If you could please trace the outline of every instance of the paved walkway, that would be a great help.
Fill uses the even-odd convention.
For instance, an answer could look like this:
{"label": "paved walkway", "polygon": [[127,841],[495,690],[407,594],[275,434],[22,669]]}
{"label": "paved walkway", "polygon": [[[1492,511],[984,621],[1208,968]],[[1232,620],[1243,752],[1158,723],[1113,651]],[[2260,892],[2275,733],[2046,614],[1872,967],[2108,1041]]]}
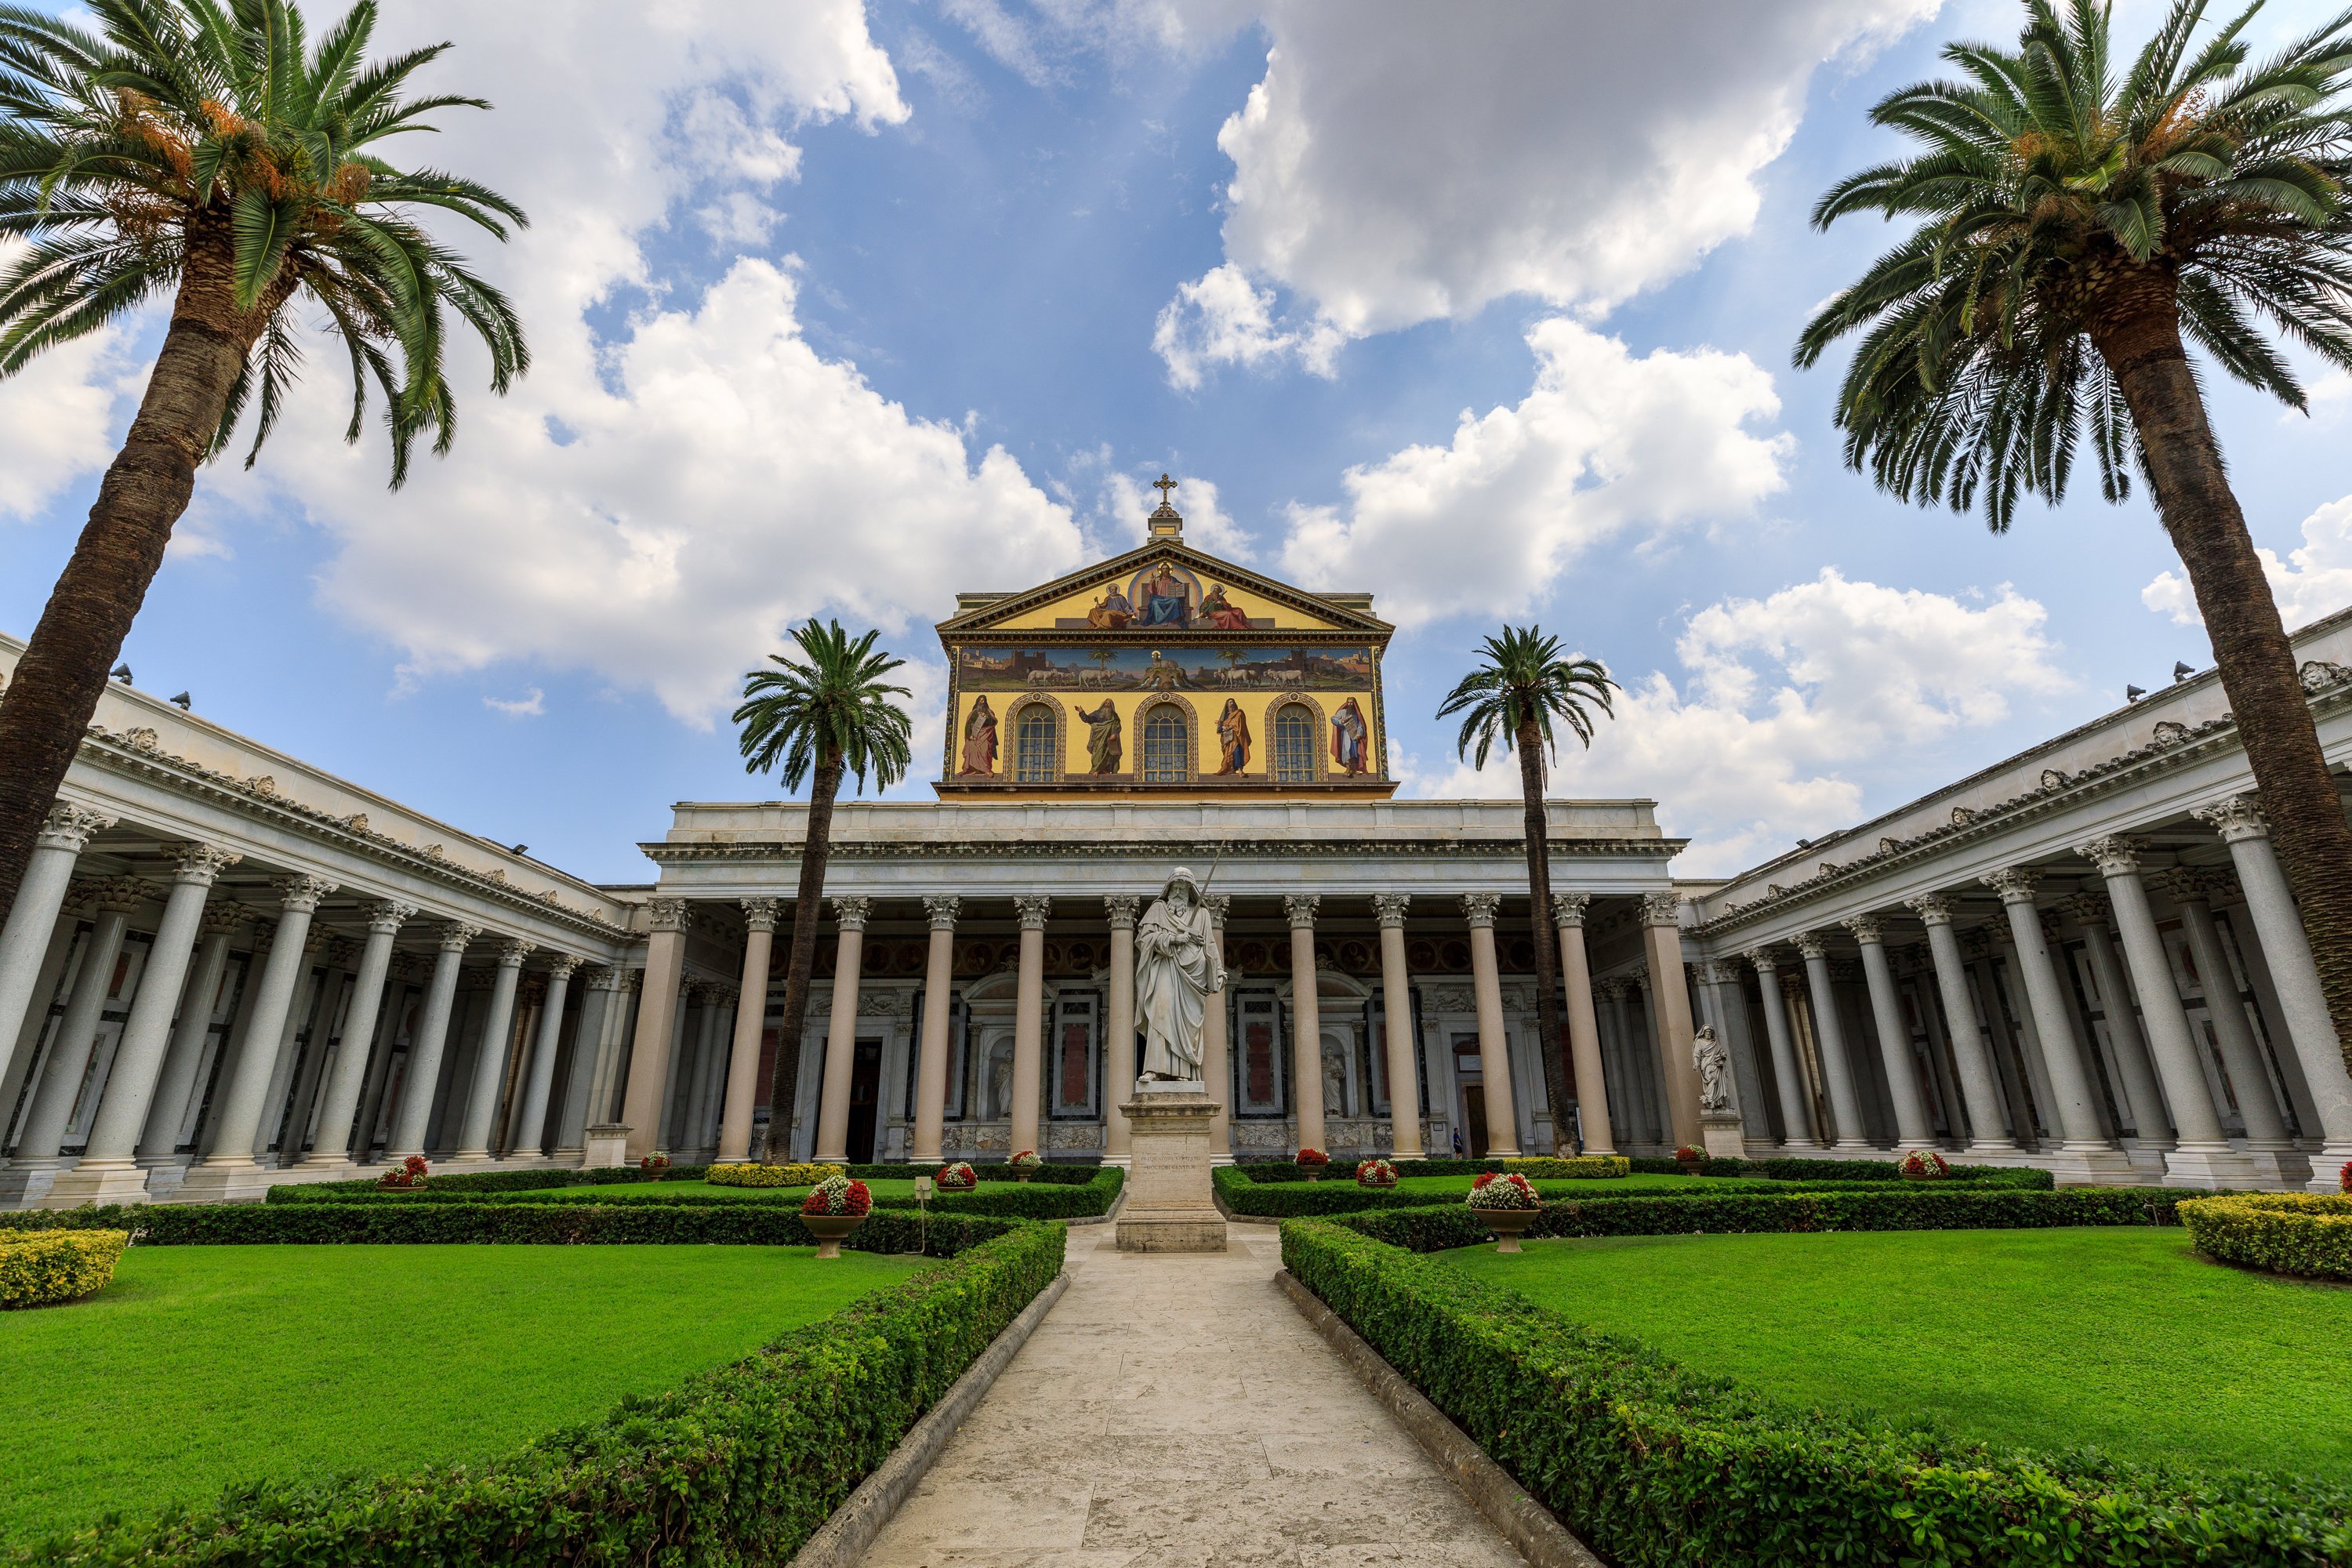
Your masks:
{"label": "paved walkway", "polygon": [[1273,1281],[1280,1261],[1272,1227],[1232,1225],[1233,1250],[1223,1257],[1129,1256],[1114,1250],[1110,1226],[1072,1227],[1069,1287],[865,1557],[866,1568],[1332,1568],[1443,1563],[1450,1568],[1524,1568],[1515,1553],[1307,1324]]}

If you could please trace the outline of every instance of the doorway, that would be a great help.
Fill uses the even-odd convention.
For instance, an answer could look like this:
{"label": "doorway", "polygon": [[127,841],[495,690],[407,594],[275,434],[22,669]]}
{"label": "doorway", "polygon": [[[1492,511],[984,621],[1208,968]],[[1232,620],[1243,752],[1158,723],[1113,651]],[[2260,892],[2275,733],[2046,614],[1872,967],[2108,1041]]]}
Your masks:
{"label": "doorway", "polygon": [[1487,1127],[1482,1084],[1465,1083],[1462,1087],[1466,1149],[1468,1157],[1475,1159],[1483,1158],[1487,1152]]}
{"label": "doorway", "polygon": [[848,1107],[847,1153],[852,1163],[874,1163],[877,1136],[877,1119],[883,1041],[877,1038],[860,1038],[856,1042]]}

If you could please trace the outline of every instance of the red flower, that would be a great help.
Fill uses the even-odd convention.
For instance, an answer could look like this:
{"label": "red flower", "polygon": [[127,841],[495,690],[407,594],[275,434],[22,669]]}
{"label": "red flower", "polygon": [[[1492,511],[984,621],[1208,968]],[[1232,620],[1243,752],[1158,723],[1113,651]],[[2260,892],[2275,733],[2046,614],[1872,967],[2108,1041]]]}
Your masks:
{"label": "red flower", "polygon": [[863,1215],[868,1213],[873,1205],[869,1187],[862,1181],[853,1180],[849,1183],[845,1202],[845,1213],[854,1215]]}
{"label": "red flower", "polygon": [[1480,1173],[1474,1178],[1473,1191],[1482,1189],[1496,1179],[1498,1173],[1488,1172]]}
{"label": "red flower", "polygon": [[1328,1154],[1321,1151],[1311,1148],[1302,1148],[1297,1157],[1296,1163],[1302,1165],[1327,1165],[1329,1162]]}
{"label": "red flower", "polygon": [[2339,1189],[2347,1193],[2352,1193],[2352,1161],[2347,1161],[2339,1172]]}

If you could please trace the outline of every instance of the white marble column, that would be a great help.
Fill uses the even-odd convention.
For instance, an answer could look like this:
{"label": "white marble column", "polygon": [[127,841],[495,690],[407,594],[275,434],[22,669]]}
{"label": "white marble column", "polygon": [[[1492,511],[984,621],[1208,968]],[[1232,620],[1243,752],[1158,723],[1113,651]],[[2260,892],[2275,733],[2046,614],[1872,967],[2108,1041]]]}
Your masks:
{"label": "white marble column", "polygon": [[[1392,1157],[1402,1160],[1424,1159],[1409,972],[1403,931],[1410,898],[1403,893],[1374,894],[1370,900],[1380,932],[1385,1059],[1391,1102]],[[1560,1114],[1555,1110],[1555,1127],[1560,1123]]]}
{"label": "white marble column", "polygon": [[175,851],[173,881],[80,1162],[52,1184],[46,1206],[68,1207],[88,1202],[102,1204],[143,1201],[147,1173],[136,1162],[137,1142],[146,1123],[200,931],[205,906],[218,873],[242,857],[209,845],[191,843]]}
{"label": "white marble column", "polygon": [[465,949],[484,929],[454,920],[444,923],[439,933],[436,963],[428,982],[413,1036],[386,1155],[387,1163],[398,1163],[412,1154],[422,1154],[432,1114]]}
{"label": "white marble column", "polygon": [[1328,1152],[1322,1074],[1319,1016],[1319,986],[1314,952],[1314,925],[1319,903],[1318,895],[1289,895],[1283,900],[1290,933],[1292,998],[1293,1096],[1298,1147]]}
{"label": "white marble column", "polygon": [[1734,1097],[1742,1125],[1743,1145],[1762,1149],[1771,1144],[1769,1119],[1739,969],[1735,961],[1709,960],[1699,966],[1702,994],[1732,1069]]}
{"label": "white marble column", "polygon": [[1746,954],[1758,973],[1769,1045],[1775,1070],[1776,1087],[1782,1114],[1784,1151],[1795,1154],[1813,1153],[1825,1146],[1813,1137],[1811,1102],[1786,1011],[1786,1000],[1780,983],[1778,957],[1770,947],[1759,946]]}
{"label": "white marble column", "polygon": [[1858,1152],[1872,1148],[1866,1134],[1829,968],[1825,939],[1821,933],[1810,932],[1799,936],[1796,942],[1805,963],[1816,1041],[1836,1132],[1833,1149]]}
{"label": "white marble column", "polygon": [[93,921],[58,1028],[33,1089],[5,1192],[23,1194],[45,1186],[47,1178],[68,1163],[61,1153],[62,1142],[83,1086],[123,941],[129,914],[148,900],[146,886],[135,878],[104,878],[92,885]]}
{"label": "white marble column", "polygon": [[459,1141],[451,1157],[459,1163],[488,1160],[490,1136],[496,1125],[514,1021],[514,1004],[522,964],[537,944],[516,937],[499,941],[491,995],[475,1058],[472,1083],[466,1100]]}
{"label": "white marble column", "polygon": [[2317,1114],[2322,1148],[2312,1156],[2311,1192],[2336,1192],[2342,1165],[2352,1159],[2352,1083],[2321,988],[2307,936],[2272,844],[2266,821],[2254,796],[2239,795],[2193,814],[2218,832],[2229,848],[2247,902],[2248,913],[2273,978],[2297,1062],[2302,1067]]}
{"label": "white marble column", "polygon": [[594,966],[587,977],[583,1005],[566,1068],[554,1156],[561,1163],[576,1163],[584,1152],[585,1128],[590,1119],[603,1052],[620,1001],[619,969]]}
{"label": "white marble column", "polygon": [[417,913],[417,906],[392,900],[373,900],[363,909],[369,930],[360,957],[352,999],[321,1105],[313,1160],[331,1165],[352,1165],[364,1157],[366,1150],[352,1150],[358,1103],[368,1075],[397,931],[404,923]]}
{"label": "white marble column", "polygon": [[32,1049],[37,1042],[38,1027],[24,1027],[32,1008],[37,981],[71,883],[76,861],[95,832],[115,825],[116,818],[62,802],[52,808],[40,829],[5,927],[0,927],[0,1080],[7,1078],[17,1048]]}
{"label": "white marble column", "polygon": [[[1204,1019],[1203,1079],[1215,1109],[1211,1121],[1210,1141],[1212,1165],[1234,1164],[1230,1102],[1233,1097],[1233,1078],[1230,1060],[1229,996],[1224,989],[1211,994]],[[1224,932],[1232,901],[1229,894],[1205,893],[1202,902],[1210,914],[1213,936],[1221,963],[1224,957]],[[1229,966],[1223,970],[1225,988],[1230,989],[1234,976]]]}
{"label": "white marble column", "polygon": [[2252,1160],[2266,1186],[2284,1186],[2291,1179],[2299,1182],[2302,1157],[2295,1154],[2262,1050],[2253,1036],[2235,974],[2211,912],[2215,895],[2228,890],[2227,876],[2182,867],[2167,873],[2164,886],[2179,910],[2184,935],[2200,979],[2222,1061],[2246,1130],[2243,1150]]}
{"label": "white marble column", "polygon": [[548,1100],[551,1093],[570,978],[583,960],[572,954],[556,954],[551,962],[546,993],[541,1004],[539,1029],[528,1067],[520,1116],[506,1157],[535,1159],[542,1154]]}
{"label": "white marble column", "polygon": [[717,1155],[719,1162],[740,1162],[749,1159],[756,1099],[759,1061],[766,1013],[773,934],[779,917],[779,901],[772,898],[745,898],[740,901],[746,916],[746,939]]}
{"label": "white marble column", "polygon": [[[1980,880],[1998,893],[2005,908],[2018,973],[2023,984],[2043,1068],[2048,1077],[2059,1141],[2038,1150],[2036,1163],[2052,1168],[2061,1184],[2129,1180],[2129,1157],[2103,1133],[2073,1009],[2049,949],[2034,896],[2040,873],[2021,866],[1992,873]],[[2129,880],[2136,894],[2139,888],[2136,871]],[[2139,970],[2138,955],[2133,954],[2135,973]]]}
{"label": "white marble column", "polygon": [[[1137,1078],[1136,1052],[1134,934],[1140,900],[1133,895],[1105,898],[1109,936],[1108,1023],[1105,1049],[1105,1164],[1125,1166],[1131,1163],[1131,1127],[1120,1106],[1134,1093]],[[1223,1093],[1209,1079],[1204,1039],[1203,1068],[1204,1087],[1214,1097]],[[1223,995],[1212,995],[1208,1007],[1213,1012],[1223,1003]]]}
{"label": "white marble column", "polygon": [[[1614,1154],[1615,1148],[1584,927],[1591,894],[1572,892],[1553,894],[1552,908],[1562,967],[1567,1028],[1585,1152],[1596,1155]],[[1561,1113],[1555,1108],[1555,1142],[1558,1145]]]}
{"label": "white marble column", "polygon": [[[923,898],[929,929],[922,1026],[917,1067],[916,1111],[909,1161],[926,1164],[943,1161],[945,1106],[949,1086],[953,992],[953,931],[960,914],[961,898],[944,895]],[[1111,1011],[1115,1022],[1118,1016],[1118,975],[1114,961]],[[1130,899],[1129,923],[1131,939],[1133,902]],[[1129,978],[1129,1019],[1131,1027],[1131,972]],[[1130,1040],[1129,1054],[1130,1079],[1132,1052]]]}
{"label": "white marble column", "polygon": [[1681,896],[1669,890],[1644,895],[1643,914],[1643,940],[1661,1070],[1659,1081],[1665,1099],[1667,1132],[1676,1145],[1697,1147],[1700,1142],[1698,1079],[1692,1055],[1695,1032],[1678,929]]}
{"label": "white marble column", "polygon": [[707,1046],[690,1142],[693,1148],[708,1155],[715,1154],[722,1122],[724,1096],[730,1068],[734,1021],[738,1015],[738,994],[735,988],[713,983],[706,1027]]}
{"label": "white marble column", "polygon": [[1951,900],[1941,894],[1927,894],[1906,900],[1906,905],[1926,925],[1930,952],[1969,1127],[1965,1152],[1972,1159],[1998,1162],[2014,1159],[2020,1151],[2016,1140],[2006,1133],[1997,1074],[1969,985],[1964,960],[1954,927]]}
{"label": "white marble column", "polygon": [[1010,1152],[1031,1149],[1043,1157],[1047,1154],[1041,1139],[1040,1116],[1043,1092],[1044,1026],[1044,934],[1052,902],[1046,896],[1026,896],[1013,899],[1019,927],[1017,987],[1013,1065],[1010,1084]]}
{"label": "white marble column", "polygon": [[202,938],[139,1147],[139,1162],[149,1170],[175,1165],[179,1136],[201,1069],[236,930],[249,918],[247,910],[231,901],[208,902],[201,921]]}
{"label": "white marble column", "polygon": [[2160,1175],[2162,1152],[2175,1145],[2156,1068],[2138,1020],[2133,992],[2112,939],[2115,917],[2111,901],[2103,894],[2087,890],[2066,901],[2066,907],[2084,932],[2085,952],[2099,993],[2123,1091],[2134,1119],[2133,1146],[2154,1157],[2157,1171]]}
{"label": "white marble column", "polygon": [[280,897],[280,912],[269,954],[263,967],[256,1006],[247,1026],[247,1045],[236,1065],[235,1077],[223,1087],[224,1108],[210,1153],[193,1166],[174,1196],[181,1201],[220,1201],[259,1196],[266,1191],[269,1173],[255,1156],[254,1150],[296,994],[308,968],[306,941],[317,906],[337,885],[312,875],[293,875],[278,879],[272,885]]}
{"label": "white marble column", "polygon": [[659,897],[647,900],[648,939],[620,1119],[628,1128],[625,1154],[633,1163],[659,1150],[664,1137],[664,1114],[677,1044],[675,1016],[683,980],[686,935],[690,921],[690,905],[683,898]]}
{"label": "white marble column", "polygon": [[1507,1030],[1505,1026],[1494,928],[1501,901],[1500,894],[1475,893],[1461,896],[1461,907],[1468,927],[1473,972],[1473,992],[1477,1018],[1489,1156],[1516,1158],[1519,1153],[1516,1107]]}
{"label": "white marble column", "polygon": [[832,900],[837,930],[837,948],[825,1049],[823,1064],[814,1157],[818,1162],[841,1163],[847,1160],[848,1100],[854,1074],[856,1033],[861,980],[863,933],[872,910],[872,899],[853,897]]}
{"label": "white marble column", "polygon": [[1843,921],[1860,945],[1864,972],[1897,1126],[1897,1140],[1905,1150],[1930,1148],[1934,1141],[1933,1123],[1912,1051],[1910,1034],[1885,953],[1882,923],[1876,916],[1857,916]]}

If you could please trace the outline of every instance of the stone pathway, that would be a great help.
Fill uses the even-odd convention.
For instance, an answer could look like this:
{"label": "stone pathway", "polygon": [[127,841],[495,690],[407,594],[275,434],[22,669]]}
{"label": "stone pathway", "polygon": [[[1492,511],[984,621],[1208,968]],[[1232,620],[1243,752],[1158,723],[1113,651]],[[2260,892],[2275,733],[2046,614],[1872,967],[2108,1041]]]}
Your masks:
{"label": "stone pathway", "polygon": [[1520,1559],[1308,1327],[1275,1284],[1279,1248],[1272,1227],[1232,1225],[1233,1251],[1223,1256],[1120,1255],[1112,1246],[1111,1226],[1073,1227],[1068,1252],[1072,1283],[865,1556],[866,1568],[1332,1568],[1443,1563],[1450,1568],[1524,1568]]}

